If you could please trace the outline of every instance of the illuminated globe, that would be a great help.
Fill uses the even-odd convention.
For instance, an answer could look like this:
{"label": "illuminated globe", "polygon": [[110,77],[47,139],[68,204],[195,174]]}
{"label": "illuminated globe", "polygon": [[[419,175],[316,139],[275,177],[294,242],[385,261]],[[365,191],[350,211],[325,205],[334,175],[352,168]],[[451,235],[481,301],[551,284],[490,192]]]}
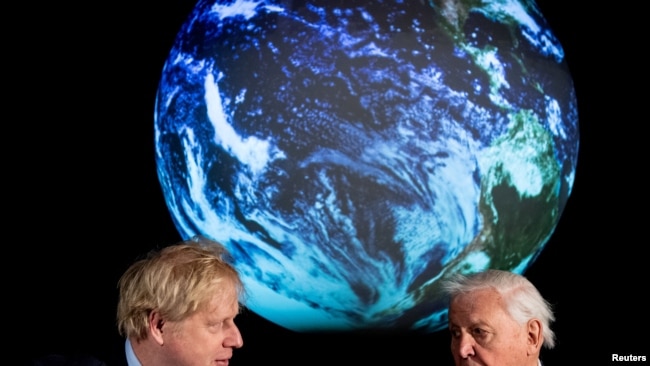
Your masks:
{"label": "illuminated globe", "polygon": [[155,137],[158,173],[165,199],[177,229],[185,239],[198,234],[220,241],[228,247],[249,291],[247,307],[268,320],[294,331],[347,331],[380,329],[434,332],[446,326],[446,304],[438,289],[441,280],[455,273],[497,268],[523,273],[543,249],[554,230],[572,190],[579,142],[577,102],[561,46],[533,1],[267,1],[237,0],[233,1],[199,1],[180,31],[162,72],[155,111]]}

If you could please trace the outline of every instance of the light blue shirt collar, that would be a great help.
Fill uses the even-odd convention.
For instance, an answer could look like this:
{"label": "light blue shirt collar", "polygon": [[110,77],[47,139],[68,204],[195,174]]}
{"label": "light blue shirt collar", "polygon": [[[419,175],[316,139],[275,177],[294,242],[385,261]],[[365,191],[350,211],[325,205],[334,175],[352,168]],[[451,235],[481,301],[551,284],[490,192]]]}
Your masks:
{"label": "light blue shirt collar", "polygon": [[125,350],[127,362],[128,366],[141,366],[141,364],[137,358],[133,350],[131,343],[129,339],[126,339],[125,346]]}

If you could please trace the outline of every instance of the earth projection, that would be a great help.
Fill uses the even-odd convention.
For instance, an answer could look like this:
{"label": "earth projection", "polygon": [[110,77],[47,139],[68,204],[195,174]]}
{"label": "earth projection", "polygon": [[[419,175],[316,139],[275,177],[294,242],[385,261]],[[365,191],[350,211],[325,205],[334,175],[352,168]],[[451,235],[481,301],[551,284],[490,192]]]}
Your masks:
{"label": "earth projection", "polygon": [[246,306],[263,318],[296,332],[395,329],[433,332],[446,327],[446,301],[439,291],[440,281],[455,273],[497,268],[523,273],[535,260],[552,235],[571,192],[577,160],[579,133],[575,92],[561,46],[534,1],[501,0],[453,1],[210,0],[198,2],[181,28],[161,73],[154,115],[157,169],[166,202],[178,231],[185,239],[199,234],[223,243],[230,251],[249,293]]}

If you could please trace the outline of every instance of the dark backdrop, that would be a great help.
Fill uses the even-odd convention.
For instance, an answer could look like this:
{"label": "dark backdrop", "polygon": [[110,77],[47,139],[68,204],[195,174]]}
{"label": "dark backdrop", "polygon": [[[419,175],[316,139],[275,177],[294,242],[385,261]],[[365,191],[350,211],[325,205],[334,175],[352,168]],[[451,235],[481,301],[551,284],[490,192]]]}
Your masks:
{"label": "dark backdrop", "polygon": [[[131,262],[150,249],[180,240],[164,202],[155,171],[153,136],[153,108],[158,79],[174,37],[194,4],[190,0],[92,2],[76,5],[58,2],[24,2],[20,8],[9,7],[4,16],[14,24],[5,34],[6,47],[2,57],[13,66],[5,67],[4,136],[6,196],[4,258],[9,323],[4,333],[11,359],[25,360],[51,353],[69,354],[88,353],[107,360],[122,352],[122,340],[117,334],[114,320],[117,279]],[[548,365],[569,364],[569,360],[580,360],[579,364],[611,364],[611,354],[648,354],[645,315],[648,306],[642,304],[648,277],[645,267],[647,200],[642,190],[645,184],[647,82],[640,41],[640,11],[617,5],[585,8],[559,0],[541,0],[537,2],[564,47],[578,95],[581,143],[575,186],[558,227],[541,256],[526,273],[556,309],[558,346],[542,354]],[[232,365],[286,364],[306,365],[328,361],[338,364],[366,364],[451,365],[446,331],[428,335],[402,334],[299,334],[283,329],[249,312],[238,317],[246,346],[235,353]]]}

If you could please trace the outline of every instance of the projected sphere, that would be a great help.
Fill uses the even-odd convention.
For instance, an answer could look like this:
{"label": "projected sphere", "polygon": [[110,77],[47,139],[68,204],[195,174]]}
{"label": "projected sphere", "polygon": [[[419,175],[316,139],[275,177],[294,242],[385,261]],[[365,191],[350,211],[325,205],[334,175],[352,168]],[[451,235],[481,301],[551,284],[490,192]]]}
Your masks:
{"label": "projected sphere", "polygon": [[572,189],[578,149],[578,123],[576,98],[561,46],[533,1],[266,1],[240,0],[232,1],[199,1],[182,27],[162,71],[155,112],[155,138],[159,178],[170,213],[181,236],[204,235],[226,244],[249,292],[247,307],[270,321],[294,331],[341,331],[392,329],[433,332],[446,326],[446,303],[438,291],[441,280],[455,273],[497,268],[523,273],[542,251],[555,228]]}

